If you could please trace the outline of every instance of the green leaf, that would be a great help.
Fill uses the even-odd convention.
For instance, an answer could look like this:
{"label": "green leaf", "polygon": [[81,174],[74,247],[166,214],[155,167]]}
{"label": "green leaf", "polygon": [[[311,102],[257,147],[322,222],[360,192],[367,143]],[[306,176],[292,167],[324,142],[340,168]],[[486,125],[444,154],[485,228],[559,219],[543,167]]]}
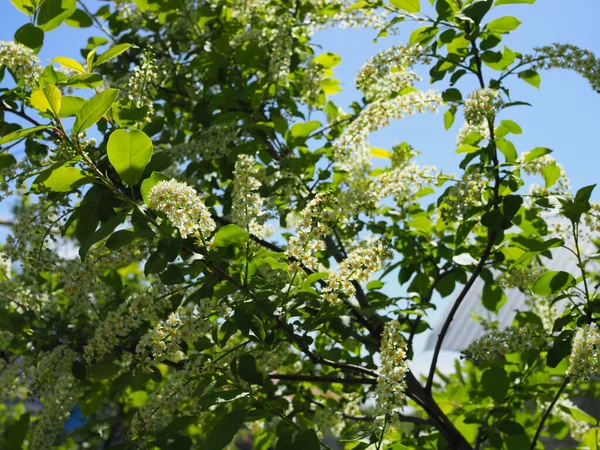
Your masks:
{"label": "green leaf", "polygon": [[302,430],[287,430],[280,434],[275,449],[278,450],[319,450],[321,446],[318,438],[313,429],[304,429]]}
{"label": "green leaf", "polygon": [[264,381],[264,374],[260,369],[258,363],[256,359],[253,355],[249,354],[243,354],[239,357],[238,366],[238,372],[241,378],[251,384],[262,385]]}
{"label": "green leaf", "polygon": [[341,62],[341,58],[337,53],[327,52],[322,54],[315,57],[312,61],[312,63],[320,65],[327,69],[330,69],[336,66]]}
{"label": "green leaf", "polygon": [[541,77],[537,71],[531,69],[527,69],[518,73],[518,77],[523,80],[535,87],[540,88],[541,81]]}
{"label": "green leaf", "polygon": [[14,37],[16,42],[23,44],[32,49],[37,50],[41,48],[43,44],[44,40],[44,31],[32,24],[28,23],[19,28],[15,33]]}
{"label": "green leaf", "polygon": [[107,89],[86,102],[81,109],[77,113],[75,122],[73,126],[73,133],[77,134],[87,129],[100,120],[109,109],[112,104],[115,100],[118,94],[118,89]]}
{"label": "green leaf", "polygon": [[304,123],[296,123],[290,128],[289,133],[292,138],[306,138],[313,132],[318,129],[322,124],[318,121],[311,121]]}
{"label": "green leaf", "polygon": [[412,221],[411,220],[408,224],[410,227],[422,232],[427,235],[431,232],[432,228],[432,224],[430,219],[424,215],[415,217]]}
{"label": "green leaf", "polygon": [[61,94],[58,88],[51,84],[46,84],[43,88],[34,90],[30,96],[30,101],[32,106],[39,111],[43,113],[49,113],[55,117],[58,116],[61,109],[62,102],[61,101]]}
{"label": "green leaf", "polygon": [[148,194],[152,187],[158,183],[158,182],[163,181],[169,180],[170,178],[158,172],[152,172],[152,174],[141,183],[140,191],[143,199],[146,205],[150,207],[150,203],[148,198]]}
{"label": "green leaf", "polygon": [[[105,52],[100,55],[98,55],[92,67],[96,67],[118,56],[127,50],[132,47],[132,44],[117,44],[109,49]],[[91,70],[91,68],[88,69]]]}
{"label": "green leaf", "polygon": [[537,295],[544,296],[550,296],[561,291],[569,288],[575,286],[576,282],[575,278],[570,273],[562,271],[550,271],[541,275],[534,283],[532,287],[532,292]]}
{"label": "green leaf", "polygon": [[204,450],[220,450],[226,447],[233,439],[235,435],[243,424],[246,413],[242,410],[234,410],[224,416],[213,426],[206,439],[201,447]]}
{"label": "green leaf", "polygon": [[30,415],[26,412],[20,416],[18,420],[8,428],[8,432],[6,438],[6,444],[8,450],[20,450],[27,434],[29,428],[30,420]]}
{"label": "green leaf", "polygon": [[11,2],[16,8],[22,12],[27,15],[33,15],[34,11],[36,10],[35,5],[32,0],[11,0]]}
{"label": "green leaf", "polygon": [[46,190],[54,192],[69,192],[82,185],[88,183],[93,182],[95,179],[86,172],[80,169],[73,167],[60,167],[56,169],[50,169],[43,172],[35,179],[31,187],[32,191],[39,192]]}
{"label": "green leaf", "polygon": [[58,116],[61,118],[71,117],[76,115],[77,113],[82,107],[86,102],[85,98],[74,96],[63,96],[61,100],[61,107]]}
{"label": "green leaf", "polygon": [[506,5],[511,4],[531,4],[535,3],[536,0],[496,0],[494,4],[494,6]]}
{"label": "green leaf", "polygon": [[432,26],[427,26],[416,29],[412,32],[409,38],[409,44],[426,44],[432,40],[436,36],[439,31],[439,28]]}
{"label": "green leaf", "polygon": [[103,80],[102,76],[98,74],[94,73],[87,73],[85,74],[81,74],[70,77],[64,84],[74,87],[79,88],[94,88],[98,87],[102,84]]}
{"label": "green leaf", "polygon": [[490,21],[486,26],[488,30],[494,33],[507,33],[516,29],[521,23],[518,19],[512,16],[506,16]]}
{"label": "green leaf", "polygon": [[501,126],[503,126],[507,128],[511,133],[516,134],[522,134],[522,128],[515,122],[511,120],[502,120],[501,122]]}
{"label": "green leaf", "polygon": [[65,21],[66,24],[72,27],[81,28],[87,28],[92,26],[93,22],[90,16],[84,11],[80,9],[76,9],[76,11],[68,18]]}
{"label": "green leaf", "polygon": [[561,174],[560,168],[559,168],[554,161],[553,163],[549,164],[543,168],[542,174],[545,181],[545,188],[548,189],[554,185],[559,178]]}
{"label": "green leaf", "polygon": [[115,169],[121,178],[126,184],[133,185],[139,180],[143,173],[146,166],[151,160],[153,148],[153,144],[150,138],[143,132],[138,130],[128,131],[120,129],[113,132],[108,139],[107,148],[108,159]]}
{"label": "green leaf", "polygon": [[133,241],[136,237],[136,233],[132,230],[127,230],[123,229],[115,232],[107,239],[106,243],[106,247],[111,250],[117,250],[123,247]]}
{"label": "green leaf", "polygon": [[0,145],[17,140],[29,135],[52,127],[45,125],[43,126],[38,126],[26,129],[21,129],[8,134],[4,136],[0,139]]}
{"label": "green leaf", "polygon": [[232,245],[237,244],[242,245],[248,240],[249,234],[247,231],[241,228],[234,224],[229,224],[222,227],[215,233],[214,238],[214,245],[218,247],[223,247]]}
{"label": "green leaf", "polygon": [[471,145],[462,145],[457,148],[456,153],[472,153],[480,150],[481,148],[477,146]]}
{"label": "green leaf", "polygon": [[57,63],[66,68],[74,70],[85,75],[86,71],[82,64],[75,60],[71,58],[65,57],[56,57],[51,60]]}
{"label": "green leaf", "polygon": [[420,12],[420,4],[419,0],[390,0],[390,3],[394,6],[405,11],[412,13],[416,13]]}
{"label": "green leaf", "polygon": [[45,0],[41,5],[37,19],[37,24],[43,31],[48,32],[58,27],[63,21],[74,13],[76,9],[76,0]]}
{"label": "green leaf", "polygon": [[534,160],[546,154],[552,153],[552,150],[542,147],[536,147],[527,153],[527,156],[522,160],[526,163]]}
{"label": "green leaf", "polygon": [[501,139],[497,139],[497,145],[502,154],[505,156],[506,162],[513,162],[517,160],[518,155],[515,147],[513,143],[504,138],[499,138]]}
{"label": "green leaf", "polygon": [[84,258],[88,251],[93,245],[109,236],[115,229],[118,226],[125,220],[126,216],[124,215],[119,215],[112,218],[112,219],[105,223],[97,230],[81,245],[79,250],[79,254],[82,259]]}
{"label": "green leaf", "polygon": [[258,339],[262,341],[266,338],[266,334],[263,321],[257,316],[253,315],[250,322],[250,329]]}
{"label": "green leaf", "polygon": [[452,126],[454,122],[457,109],[455,106],[453,106],[445,112],[443,117],[444,119],[444,126],[447,131],[451,126]]}
{"label": "green leaf", "polygon": [[510,386],[510,381],[504,368],[497,366],[493,366],[481,375],[481,380],[482,388],[485,394],[491,397],[495,402],[499,403],[503,401],[507,393]]}

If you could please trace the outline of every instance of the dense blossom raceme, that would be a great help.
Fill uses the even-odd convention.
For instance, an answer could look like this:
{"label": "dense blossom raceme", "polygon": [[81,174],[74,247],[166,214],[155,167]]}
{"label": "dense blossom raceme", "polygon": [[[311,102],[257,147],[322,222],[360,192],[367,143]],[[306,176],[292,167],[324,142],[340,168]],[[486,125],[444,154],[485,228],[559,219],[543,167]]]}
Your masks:
{"label": "dense blossom raceme", "polygon": [[462,179],[455,181],[453,185],[449,187],[444,195],[442,204],[439,209],[440,218],[446,223],[450,223],[462,220],[468,212],[474,208],[478,208],[484,206],[484,196],[488,188],[489,182],[487,178],[487,173],[482,173],[480,166],[473,166],[464,172]]}
{"label": "dense blossom raceme", "polygon": [[401,119],[407,116],[428,111],[435,112],[443,102],[439,93],[435,91],[413,92],[387,100],[377,100],[367,106],[350,124],[339,138],[334,141],[333,145],[335,154],[334,159],[338,168],[353,173],[361,173],[371,165],[370,147],[367,141],[370,133],[387,126],[392,119]]}
{"label": "dense blossom raceme", "polygon": [[32,390],[42,401],[42,412],[35,426],[29,449],[41,450],[52,448],[63,427],[63,421],[69,417],[71,410],[76,403],[81,392],[77,380],[73,377],[71,367],[77,355],[75,351],[65,346],[59,345],[52,350],[40,356],[33,372],[33,383]]}
{"label": "dense blossom raceme", "polygon": [[478,361],[491,360],[500,355],[504,355],[516,352],[522,352],[530,350],[542,350],[545,346],[545,334],[544,330],[537,326],[528,324],[524,326],[511,326],[501,330],[493,330],[487,333],[469,345],[469,347],[463,352],[467,358]]}
{"label": "dense blossom raceme", "polygon": [[169,152],[175,157],[178,162],[182,162],[186,160],[193,161],[208,161],[226,156],[228,149],[232,147],[239,136],[240,131],[235,127],[222,124],[214,124],[206,128],[200,129],[195,135],[194,140],[181,144],[175,145],[169,148]]}
{"label": "dense blossom raceme", "polygon": [[484,122],[476,125],[472,125],[465,121],[465,122],[459,131],[457,135],[456,142],[457,147],[461,146],[466,144],[467,138],[474,135],[478,139],[489,139],[490,135],[489,128],[488,124]]}
{"label": "dense blossom raceme", "polygon": [[[586,432],[590,429],[590,424],[575,418],[572,413],[565,411],[565,409],[573,411],[579,411],[579,408],[570,400],[565,396],[561,396],[557,401],[551,411],[551,415],[557,418],[561,422],[567,425],[571,438],[578,442],[582,441]],[[549,406],[549,404],[542,404],[540,410],[545,411]]]}
{"label": "dense blossom raceme", "polygon": [[8,41],[0,41],[0,67],[5,66],[14,74],[17,79],[23,78],[24,85],[28,87],[34,87],[37,83],[38,77],[42,74],[42,69],[39,59],[31,49],[19,43]]}
{"label": "dense blossom raceme", "polygon": [[570,359],[570,364],[566,374],[578,378],[582,378],[586,380],[595,375],[598,371],[600,360],[600,335],[596,323],[589,325],[583,325],[576,330],[573,338]]}
{"label": "dense blossom raceme", "polygon": [[374,189],[378,198],[381,199],[391,195],[394,199],[397,205],[403,205],[414,198],[415,194],[425,187],[437,184],[439,174],[434,166],[422,166],[415,163],[410,163],[405,166],[396,167],[378,177],[374,183]]}
{"label": "dense blossom raceme", "polygon": [[231,218],[233,222],[257,236],[261,237],[265,237],[265,228],[263,224],[265,216],[264,206],[264,202],[258,191],[262,184],[258,179],[260,171],[256,166],[255,158],[241,153],[238,157],[235,167],[233,186]]}
{"label": "dense blossom raceme", "polygon": [[399,92],[404,88],[412,85],[419,80],[418,74],[407,70],[419,61],[428,62],[428,58],[423,56],[424,48],[419,45],[412,45],[398,44],[377,54],[366,62],[359,71],[356,77],[356,85],[364,94],[367,99],[384,98]]}
{"label": "dense blossom raceme", "polygon": [[386,323],[383,331],[380,351],[381,361],[381,365],[375,393],[376,409],[377,416],[386,416],[388,420],[394,421],[396,414],[403,408],[406,403],[406,375],[408,370],[408,366],[406,361],[407,353],[407,345],[405,340],[401,333],[401,325],[397,320],[393,320]]}
{"label": "dense blossom raceme", "polygon": [[155,55],[149,50],[142,52],[141,60],[141,64],[134,67],[133,73],[128,82],[128,99],[133,102],[137,108],[147,108],[146,121],[154,114],[154,106],[151,94],[158,79],[158,69],[155,62]]}
{"label": "dense blossom raceme", "polygon": [[[316,256],[317,252],[325,250],[324,236],[329,233],[329,224],[335,218],[331,207],[335,202],[331,193],[319,193],[314,197],[300,213],[301,219],[301,224],[297,231],[296,235],[289,238],[287,247],[285,253],[287,257],[312,270],[318,269],[319,262]],[[292,270],[297,270],[297,264],[292,263],[290,266]]]}
{"label": "dense blossom raceme", "polygon": [[327,286],[323,288],[322,293],[325,300],[335,304],[340,302],[342,296],[350,297],[355,295],[356,291],[352,281],[360,283],[368,281],[374,273],[381,269],[386,259],[391,258],[391,253],[382,241],[373,242],[367,241],[364,245],[353,250],[339,265],[337,271],[331,270],[327,279]]}
{"label": "dense blossom raceme", "polygon": [[533,49],[537,52],[533,55],[528,55],[524,57],[524,61],[530,61],[532,70],[541,70],[555,68],[559,68],[573,70],[587,79],[592,87],[596,92],[600,93],[600,59],[594,55],[591,51],[580,48],[574,45],[554,43],[554,44]]}
{"label": "dense blossom raceme", "polygon": [[535,175],[543,177],[554,178],[556,186],[552,189],[548,188],[543,188],[536,184],[532,184],[530,190],[530,195],[541,196],[546,196],[552,194],[571,196],[569,182],[566,172],[561,164],[557,163],[553,157],[547,154],[538,157],[530,160],[528,158],[532,152],[526,152],[519,156],[517,162],[521,164],[522,170],[529,175]]}
{"label": "dense blossom raceme", "polygon": [[196,190],[184,183],[172,179],[167,181],[161,181],[151,188],[148,195],[152,209],[164,213],[167,217],[179,231],[181,235],[184,239],[190,236],[196,237],[198,246],[203,246],[210,243],[208,239],[217,226],[211,216],[210,212],[196,192]]}
{"label": "dense blossom raceme", "polygon": [[544,329],[548,334],[552,332],[555,321],[560,317],[559,311],[555,304],[551,302],[551,298],[534,295],[526,299],[526,303],[536,314],[541,320]]}
{"label": "dense blossom raceme", "polygon": [[600,233],[600,202],[590,202],[590,211],[584,215],[583,219],[585,224],[591,233],[594,234]]}
{"label": "dense blossom raceme", "polygon": [[488,88],[482,88],[471,93],[464,102],[464,114],[466,122],[472,126],[477,126],[494,117],[502,105],[499,90]]}
{"label": "dense blossom raceme", "polygon": [[526,266],[514,268],[503,272],[496,279],[497,284],[502,288],[516,288],[524,291],[529,292],[533,284],[544,271],[543,267],[537,263],[533,263]]}
{"label": "dense blossom raceme", "polygon": [[100,360],[133,331],[137,329],[146,321],[158,321],[164,312],[168,310],[172,305],[166,288],[160,284],[156,284],[143,292],[134,294],[129,297],[114,310],[110,311],[94,332],[94,336],[89,340],[84,349],[85,360],[89,363]]}
{"label": "dense blossom raceme", "polygon": [[[156,391],[151,393],[150,397],[135,414],[130,427],[130,435],[133,437],[144,437],[150,435],[169,424],[174,416],[184,404],[190,404],[190,399],[198,386],[197,378],[202,374],[202,365],[200,360],[195,359],[186,362],[183,368],[172,373],[164,386]],[[199,402],[191,402],[191,413],[199,414],[200,410]]]}
{"label": "dense blossom raceme", "polygon": [[148,366],[153,361],[160,362],[168,358],[177,358],[181,353],[181,342],[192,343],[207,333],[214,327],[221,323],[215,319],[211,321],[211,317],[226,318],[230,316],[233,311],[225,301],[220,302],[212,299],[202,299],[197,305],[189,304],[180,307],[175,311],[171,312],[166,319],[160,321],[141,337],[136,347],[136,354],[144,366]]}

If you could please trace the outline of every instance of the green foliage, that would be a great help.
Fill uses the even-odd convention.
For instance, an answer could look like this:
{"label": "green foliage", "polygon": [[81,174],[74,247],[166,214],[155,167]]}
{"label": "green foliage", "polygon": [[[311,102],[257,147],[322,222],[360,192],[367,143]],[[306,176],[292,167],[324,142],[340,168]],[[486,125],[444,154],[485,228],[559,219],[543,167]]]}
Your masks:
{"label": "green foliage", "polygon": [[[15,24],[15,46],[3,44],[2,51],[19,53],[19,64],[0,66],[0,162],[1,192],[15,201],[14,224],[0,254],[0,389],[0,448],[228,448],[243,441],[259,450],[315,450],[326,447],[328,433],[346,449],[526,449],[539,447],[541,438],[563,439],[568,433],[581,445],[597,448],[597,419],[566,400],[599,393],[596,376],[582,377],[570,366],[598,354],[593,325],[600,319],[596,254],[587,254],[590,230],[598,229],[600,206],[592,201],[593,184],[571,195],[564,170],[544,146],[522,153],[520,135],[527,131],[511,118],[512,106],[527,105],[510,89],[517,78],[540,88],[540,71],[552,65],[576,69],[594,85],[594,55],[564,45],[536,51],[506,47],[504,39],[522,24],[505,6],[534,0],[397,0],[353,2],[293,0],[188,2],[171,0],[106,1],[95,13],[76,0],[11,0],[27,24]],[[358,73],[361,96],[348,106],[335,103],[342,84],[333,77],[341,56],[315,44],[311,32],[328,25],[386,22],[372,35],[382,41],[409,21],[417,21],[405,43],[377,54]],[[388,149],[371,145],[369,135],[400,117],[441,109],[445,131],[466,117],[454,150],[461,160],[455,176],[414,164],[415,151],[407,141]],[[488,312],[479,319],[488,331],[456,360],[453,374],[437,362],[454,318],[474,296]],[[78,57],[35,58],[54,29],[64,26],[91,29]],[[445,304],[431,366],[421,378],[411,370],[422,356],[414,340],[433,326],[431,311]],[[517,290],[527,297],[507,329],[494,330]],[[77,406],[84,416],[84,425],[63,434],[63,419]],[[420,90],[411,71],[425,67],[435,91]],[[548,260],[562,258],[562,250],[571,255],[574,269],[548,270]],[[572,419],[582,430],[568,429]]]}
{"label": "green foliage", "polygon": [[134,184],[139,180],[152,157],[153,148],[153,144],[151,140],[143,131],[135,130],[129,132],[124,130],[115,130],[109,137],[107,145],[107,154],[110,162],[124,182],[130,185]]}

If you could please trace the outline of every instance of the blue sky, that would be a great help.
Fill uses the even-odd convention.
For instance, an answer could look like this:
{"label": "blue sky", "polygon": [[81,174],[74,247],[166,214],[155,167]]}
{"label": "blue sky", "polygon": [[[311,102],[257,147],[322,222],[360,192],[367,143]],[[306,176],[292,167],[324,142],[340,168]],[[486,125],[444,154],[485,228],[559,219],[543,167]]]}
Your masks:
{"label": "blue sky", "polygon": [[[534,107],[516,107],[502,112],[501,118],[514,120],[522,126],[524,134],[511,137],[520,153],[538,146],[552,148],[557,160],[565,167],[573,190],[599,181],[600,151],[600,95],[593,91],[587,81],[574,72],[559,70],[542,72],[542,84],[539,90],[516,78],[509,85],[513,100],[530,102]],[[528,53],[534,47],[556,42],[573,44],[600,54],[600,35],[597,30],[597,19],[600,15],[600,3],[596,0],[580,0],[567,2],[563,0],[540,0],[534,5],[525,4],[497,7],[489,18],[511,15],[517,16],[522,23],[518,30],[505,38],[505,44],[513,50]],[[408,118],[374,134],[370,142],[377,147],[390,148],[393,144],[407,141],[422,153],[416,160],[422,164],[433,164],[447,172],[458,172],[459,155],[455,155],[455,136],[463,121],[459,116],[450,131],[444,131],[442,113]],[[331,99],[344,107],[360,97],[354,86],[354,77],[361,65],[376,52],[398,42],[407,41],[413,26],[407,22],[401,28],[401,35],[384,38],[373,44],[376,33],[371,30],[347,29],[331,29],[318,33],[315,40],[324,50],[338,53],[343,60],[335,69],[335,76],[341,80],[344,91]],[[101,31],[94,28],[76,29],[64,25],[46,35],[40,57],[45,65],[55,56],[67,56],[80,59],[79,49],[90,35],[102,35]],[[0,0],[0,40],[12,40],[14,32],[29,19],[13,7],[8,0]],[[465,76],[459,87],[465,94],[476,88],[473,78],[469,82]],[[105,3],[94,0],[84,0],[93,12]],[[446,306],[440,304],[440,308],[431,318],[430,323],[434,323]],[[600,200],[600,187],[593,193],[593,199]],[[0,206],[0,216],[6,217],[6,207]],[[417,343],[417,349],[424,344],[424,335]],[[447,363],[453,356],[448,354],[442,361]],[[432,87],[442,89],[445,85],[439,84]],[[422,71],[423,79],[428,80],[426,72]],[[424,354],[423,365],[429,356]]]}

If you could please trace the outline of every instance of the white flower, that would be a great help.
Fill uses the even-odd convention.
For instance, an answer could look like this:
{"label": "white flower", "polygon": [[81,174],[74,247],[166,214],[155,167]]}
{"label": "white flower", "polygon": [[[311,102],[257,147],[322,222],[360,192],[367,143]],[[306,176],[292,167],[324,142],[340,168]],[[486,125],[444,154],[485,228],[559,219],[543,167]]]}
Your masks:
{"label": "white flower", "polygon": [[37,85],[37,81],[42,72],[42,68],[39,59],[31,49],[19,43],[8,41],[0,41],[0,66],[5,66],[14,74],[17,79],[23,78],[25,86],[30,87]]}
{"label": "white flower", "polygon": [[258,192],[258,190],[262,184],[258,179],[259,169],[255,167],[256,160],[252,156],[240,154],[236,163],[233,183],[232,206],[231,216],[233,222],[257,236],[261,237],[265,237],[265,231],[263,227],[264,216],[263,207],[264,202]]}
{"label": "white flower", "polygon": [[190,236],[196,237],[199,246],[207,245],[210,234],[215,230],[216,225],[208,209],[197,194],[196,190],[186,184],[172,179],[167,181],[161,181],[151,188],[148,194],[151,208],[157,211],[164,213],[167,217],[179,231],[181,235],[184,239]]}
{"label": "white flower", "polygon": [[383,332],[380,352],[381,358],[381,365],[380,374],[377,381],[377,385],[375,393],[376,407],[376,414],[386,416],[393,421],[395,414],[406,404],[406,374],[408,370],[408,366],[406,361],[407,353],[407,346],[406,342],[401,334],[401,328],[400,324],[397,320],[393,320],[386,323]]}
{"label": "white flower", "polygon": [[464,111],[465,119],[469,125],[476,126],[482,124],[487,119],[492,119],[502,105],[498,89],[484,88],[472,92],[464,102]]}
{"label": "white flower", "polygon": [[521,327],[513,326],[508,327],[503,330],[493,330],[485,334],[474,342],[463,352],[468,359],[477,360],[489,360],[493,359],[498,355],[502,355],[536,349],[542,351],[545,346],[545,331],[539,327],[529,324]]}
{"label": "white flower", "polygon": [[570,364],[566,374],[578,378],[582,378],[587,379],[596,374],[598,371],[600,359],[600,335],[596,323],[589,325],[583,325],[577,329],[573,338],[570,359]]}

